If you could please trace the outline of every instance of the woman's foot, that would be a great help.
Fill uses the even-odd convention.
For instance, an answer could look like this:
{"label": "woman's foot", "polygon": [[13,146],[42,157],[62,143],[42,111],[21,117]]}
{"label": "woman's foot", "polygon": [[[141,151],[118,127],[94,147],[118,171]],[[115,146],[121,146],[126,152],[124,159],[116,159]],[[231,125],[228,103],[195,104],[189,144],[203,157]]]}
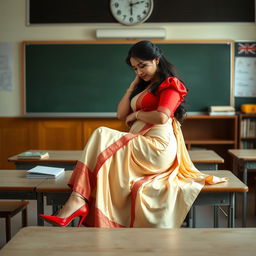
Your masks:
{"label": "woman's foot", "polygon": [[72,192],[70,196],[63,207],[62,208],[56,216],[62,218],[66,218],[71,215],[78,209],[84,205],[86,203],[85,198],[84,198],[79,194],[75,192]]}
{"label": "woman's foot", "polygon": [[80,217],[80,220],[78,224],[78,228],[80,226],[88,214],[89,210],[88,204],[87,204],[85,199],[79,194],[73,191],[71,195],[57,216],[51,216],[40,214],[39,216],[49,223],[56,226],[67,226],[71,221],[77,217]]}

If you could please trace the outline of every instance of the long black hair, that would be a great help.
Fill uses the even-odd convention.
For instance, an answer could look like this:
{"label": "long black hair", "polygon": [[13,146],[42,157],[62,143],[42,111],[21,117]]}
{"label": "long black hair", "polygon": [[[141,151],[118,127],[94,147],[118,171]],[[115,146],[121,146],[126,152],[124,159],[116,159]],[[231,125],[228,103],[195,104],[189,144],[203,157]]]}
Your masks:
{"label": "long black hair", "polygon": [[[161,51],[158,46],[149,41],[148,40],[138,42],[131,47],[129,51],[126,59],[126,63],[131,66],[130,60],[132,57],[146,61],[151,61],[157,58],[159,59],[158,70],[157,68],[158,75],[160,79],[152,85],[150,89],[153,94],[155,94],[160,84],[167,78],[171,76],[178,78],[174,65],[167,60],[163,55]],[[149,85],[150,81],[145,81],[140,78],[140,81],[131,94],[130,100],[136,95],[145,89]],[[174,114],[175,118],[180,122],[182,122],[186,115],[186,111],[185,107],[181,104],[176,110]]]}

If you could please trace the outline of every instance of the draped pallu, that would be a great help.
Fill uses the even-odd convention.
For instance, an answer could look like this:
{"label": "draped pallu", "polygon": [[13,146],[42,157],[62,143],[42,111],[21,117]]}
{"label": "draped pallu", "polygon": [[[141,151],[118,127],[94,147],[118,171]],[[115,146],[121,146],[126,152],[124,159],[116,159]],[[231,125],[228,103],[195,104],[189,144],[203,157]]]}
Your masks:
{"label": "draped pallu", "polygon": [[173,114],[182,101],[186,93],[185,87],[177,78],[169,77],[159,87],[155,95],[146,90],[137,95],[132,99],[131,104],[133,111],[141,110],[146,111],[157,110],[169,115],[169,120],[164,124],[151,125],[138,120],[133,125],[128,133],[122,132],[105,127],[100,127],[95,130],[86,145],[81,158],[75,168],[68,184],[73,190],[88,199],[90,206],[90,211],[84,225],[95,227],[146,227],[169,228],[180,227],[191,206],[205,184],[213,184],[226,181],[227,179],[204,175],[196,169],[191,161],[185,145],[180,125]]}

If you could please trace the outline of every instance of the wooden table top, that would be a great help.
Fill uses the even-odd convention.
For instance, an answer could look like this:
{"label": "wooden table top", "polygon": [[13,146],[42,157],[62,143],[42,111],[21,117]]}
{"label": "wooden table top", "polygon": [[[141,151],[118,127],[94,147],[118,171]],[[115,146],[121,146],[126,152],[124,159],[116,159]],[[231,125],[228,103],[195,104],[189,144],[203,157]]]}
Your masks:
{"label": "wooden table top", "polygon": [[188,151],[191,159],[193,163],[224,163],[224,159],[218,155],[215,151],[211,150],[190,150]]}
{"label": "wooden table top", "polygon": [[31,159],[25,158],[27,159],[18,158],[17,155],[13,156],[8,158],[8,161],[13,162],[36,162],[34,161],[43,162],[69,162],[74,163],[78,160],[79,160],[82,154],[82,150],[28,150],[26,151],[34,152],[43,151],[47,151],[49,154],[49,158],[45,159]]}
{"label": "wooden table top", "polygon": [[[231,172],[229,171],[223,171],[217,170],[219,171],[202,171],[202,174],[203,173],[220,177],[225,177],[229,178],[228,182],[221,183],[213,185],[206,185],[202,188],[201,192],[246,192],[248,191],[248,187],[241,181]],[[38,192],[69,192],[71,191],[69,187],[67,186],[67,182],[69,179],[72,173],[72,171],[66,171],[62,176],[56,179],[47,179],[45,180],[41,183],[36,188]]]}
{"label": "wooden table top", "polygon": [[43,183],[44,179],[32,179],[26,178],[26,171],[24,170],[0,170],[0,190],[4,190],[5,191],[10,190],[31,191],[35,190],[36,186],[38,186],[42,181]]}
{"label": "wooden table top", "polygon": [[107,255],[111,256],[152,255],[208,256],[213,255],[240,256],[248,256],[255,255],[256,247],[255,239],[256,235],[256,228],[220,228],[216,229],[208,228],[203,228],[185,229],[187,228],[173,229],[141,228],[118,228],[114,229],[94,228],[87,228],[83,227],[77,228],[68,227],[64,228],[56,227],[27,227],[20,230],[0,251],[0,256],[32,256],[36,255],[41,256],[69,256],[92,255],[96,256]]}
{"label": "wooden table top", "polygon": [[[83,151],[81,150],[46,150],[49,154],[49,158],[45,159],[33,159],[25,158],[27,159],[18,158],[17,155],[8,158],[8,161],[13,162],[36,162],[34,161],[43,162],[71,162],[69,163],[75,162],[80,159],[81,156]],[[211,150],[191,150],[190,149],[189,154],[193,163],[224,163],[224,159],[218,155],[215,151]],[[34,152],[41,151],[45,151],[43,150],[26,150],[29,151]]]}
{"label": "wooden table top", "polygon": [[36,190],[39,192],[70,192],[71,190],[67,183],[72,174],[73,171],[65,171],[63,175],[60,176],[56,179],[46,179],[41,183],[37,186]]}
{"label": "wooden table top", "polygon": [[241,160],[250,161],[256,161],[256,149],[229,149],[228,152],[234,157]]}

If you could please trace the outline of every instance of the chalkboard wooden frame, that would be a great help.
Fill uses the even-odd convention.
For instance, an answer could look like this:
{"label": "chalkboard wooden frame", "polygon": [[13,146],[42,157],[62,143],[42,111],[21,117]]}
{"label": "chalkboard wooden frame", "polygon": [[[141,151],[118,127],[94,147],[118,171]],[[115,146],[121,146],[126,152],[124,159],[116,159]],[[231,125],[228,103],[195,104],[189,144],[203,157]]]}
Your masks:
{"label": "chalkboard wooden frame", "polygon": [[[42,111],[38,112],[36,111],[32,111],[28,109],[27,85],[28,82],[27,75],[29,71],[26,62],[26,47],[32,45],[97,45],[131,45],[138,41],[134,40],[99,40],[95,41],[93,40],[91,41],[26,41],[22,42],[22,70],[23,104],[23,113],[25,116],[38,117],[114,117],[116,114],[115,110],[113,111],[103,111],[105,110],[94,112],[87,111],[83,112],[80,111],[76,112],[65,112],[61,111],[57,112],[47,111]],[[155,43],[161,45],[169,44],[196,45],[227,45],[229,50],[229,62],[230,66],[228,67],[230,71],[229,76],[229,84],[227,89],[229,94],[227,99],[221,104],[226,105],[234,105],[234,40],[151,40]],[[206,110],[202,111],[195,110],[190,111],[188,107],[188,111],[192,114],[201,114],[207,111]],[[212,102],[208,105],[215,105]],[[123,88],[124,93],[126,88]],[[127,66],[127,72],[129,69]],[[205,95],[200,95],[203,97]]]}

